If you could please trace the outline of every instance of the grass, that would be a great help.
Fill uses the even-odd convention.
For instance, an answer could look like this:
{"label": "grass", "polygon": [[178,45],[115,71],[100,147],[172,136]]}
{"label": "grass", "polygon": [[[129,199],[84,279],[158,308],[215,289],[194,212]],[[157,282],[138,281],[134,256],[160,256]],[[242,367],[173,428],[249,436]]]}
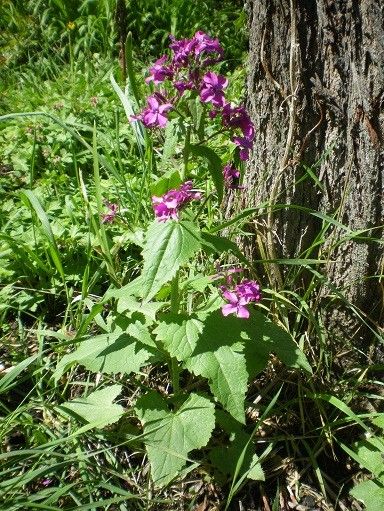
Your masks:
{"label": "grass", "polygon": [[[87,335],[104,331],[110,306],[101,303],[110,286],[121,287],[135,279],[141,266],[141,242],[150,214],[149,178],[157,172],[153,157],[157,149],[141,143],[145,134],[135,131],[125,120],[145,95],[142,83],[145,66],[160,54],[170,30],[179,37],[192,35],[198,29],[217,34],[229,54],[222,71],[232,71],[234,99],[241,95],[244,75],[234,69],[242,61],[245,45],[234,44],[232,26],[241,26],[245,16],[236,2],[225,2],[216,15],[209,16],[215,1],[201,3],[199,12],[190,2],[175,0],[166,4],[145,0],[129,11],[127,18],[133,36],[127,47],[129,77],[136,76],[137,88],[132,90],[131,102],[120,103],[123,82],[116,41],[118,30],[114,23],[114,2],[75,2],[5,2],[0,11],[6,38],[2,50],[2,68],[7,71],[0,98],[0,188],[3,199],[0,208],[1,297],[0,312],[2,334],[0,386],[0,438],[3,448],[0,458],[0,509],[7,511],[31,509],[105,510],[236,509],[242,508],[283,509],[280,502],[307,498],[311,490],[322,509],[358,509],[349,494],[361,467],[373,472],[355,442],[365,433],[381,439],[381,429],[371,422],[382,410],[382,365],[370,366],[368,357],[351,358],[351,367],[343,367],[343,350],[357,350],[349,344],[331,346],[325,335],[320,301],[325,287],[338,300],[346,300],[323,276],[323,267],[332,257],[332,249],[324,245],[328,230],[335,225],[345,230],[345,239],[365,239],[364,231],[350,232],[329,215],[301,208],[303,212],[316,217],[323,225],[311,247],[293,261],[268,261],[263,255],[264,239],[258,240],[261,256],[256,269],[267,276],[272,262],[284,269],[284,286],[278,290],[265,285],[262,306],[305,349],[314,371],[312,378],[286,368],[274,358],[249,388],[247,396],[247,430],[251,447],[261,460],[267,480],[251,483],[240,470],[247,446],[241,447],[233,475],[219,474],[204,453],[196,456],[196,468],[161,490],[152,486],[142,432],[132,410],[133,402],[144,388],[165,388],[169,383],[162,368],[150,368],[131,376],[95,374],[76,366],[55,382],[56,363]],[[127,415],[118,423],[99,430],[69,414],[61,404],[105,384],[123,385],[119,400]],[[258,220],[268,205],[242,214],[229,223],[225,218],[220,228],[250,237],[245,225],[249,218]],[[108,226],[101,221],[106,201],[120,204],[116,222]],[[383,341],[380,331],[350,303],[345,303],[369,328],[376,343]],[[199,261],[201,272],[213,265],[214,260]],[[226,443],[225,433],[217,431],[216,443]],[[202,213],[210,224],[213,204]],[[307,180],[316,175],[315,166],[307,169]]]}

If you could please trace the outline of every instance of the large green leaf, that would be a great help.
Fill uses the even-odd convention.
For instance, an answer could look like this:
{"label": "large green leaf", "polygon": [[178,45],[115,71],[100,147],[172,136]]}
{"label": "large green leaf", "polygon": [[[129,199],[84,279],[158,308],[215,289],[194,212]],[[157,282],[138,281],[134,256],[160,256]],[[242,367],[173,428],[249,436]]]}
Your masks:
{"label": "large green leaf", "polygon": [[383,483],[378,483],[374,481],[369,480],[361,483],[354,487],[350,492],[352,496],[364,503],[366,511],[383,511],[384,507],[384,487]]}
{"label": "large green leaf", "polygon": [[142,367],[148,364],[151,358],[156,352],[154,349],[139,341],[132,336],[121,332],[114,332],[95,336],[81,342],[79,346],[75,351],[64,356],[59,362],[54,373],[54,377],[56,381],[60,378],[67,368],[76,363],[85,367],[90,371],[108,374],[124,373],[129,374],[133,372],[138,373]]}
{"label": "large green leaf", "polygon": [[243,348],[242,343],[238,343],[231,346],[222,346],[213,351],[207,351],[193,355],[185,363],[186,368],[195,374],[207,378],[212,392],[223,406],[227,410],[240,422],[245,423],[244,403],[248,377],[245,358],[241,352]]}
{"label": "large green leaf", "polygon": [[188,359],[193,352],[203,328],[203,322],[196,317],[179,316],[174,314],[167,314],[154,331],[158,340],[163,342],[163,345],[170,355],[180,361],[184,361]]}
{"label": "large green leaf", "polygon": [[157,392],[150,392],[138,400],[135,409],[138,417],[144,427],[144,440],[152,470],[152,478],[155,484],[161,486],[171,481],[186,464],[188,460],[188,455],[192,450],[201,448],[208,443],[215,424],[214,405],[206,398],[197,394],[190,394],[188,398],[176,411],[170,411],[165,400]]}
{"label": "large green leaf", "polygon": [[85,398],[77,398],[62,404],[61,407],[74,413],[89,423],[95,423],[95,426],[100,428],[118,421],[125,411],[121,405],[115,404],[113,402],[120,393],[122,389],[122,385],[112,385],[103,389],[94,391]]}
{"label": "large green leaf", "polygon": [[225,409],[241,422],[244,422],[244,403],[247,381],[265,368],[271,353],[275,353],[286,365],[312,372],[305,356],[288,333],[270,321],[262,313],[252,310],[250,319],[242,319],[232,316],[224,317],[219,309],[189,317],[171,314],[164,316],[154,333],[172,356],[183,362],[187,369],[197,375],[207,378],[212,392]]}
{"label": "large green leaf", "polygon": [[199,230],[192,222],[184,221],[179,222],[170,220],[165,222],[159,222],[155,220],[148,228],[143,256],[144,262],[142,276],[142,290],[143,298],[148,301],[155,296],[162,286],[162,285],[171,280],[181,266],[187,263],[188,261],[201,247]]}

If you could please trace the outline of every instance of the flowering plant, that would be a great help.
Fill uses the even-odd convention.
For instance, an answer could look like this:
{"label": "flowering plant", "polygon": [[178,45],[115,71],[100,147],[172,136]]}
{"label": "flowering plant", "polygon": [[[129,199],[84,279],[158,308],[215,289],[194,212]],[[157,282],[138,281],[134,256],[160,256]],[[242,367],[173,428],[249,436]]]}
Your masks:
{"label": "flowering plant", "polygon": [[[140,276],[120,289],[110,289],[104,299],[115,304],[101,335],[87,339],[74,352],[64,356],[56,369],[56,379],[73,363],[78,363],[93,371],[109,374],[120,373],[142,375],[142,367],[151,364],[168,365],[169,381],[161,393],[148,378],[141,382],[143,390],[133,409],[143,428],[143,439],[152,470],[152,478],[156,485],[165,485],[191,465],[191,451],[205,447],[211,463],[224,472],[255,479],[264,478],[259,459],[246,428],[245,405],[248,385],[265,367],[272,352],[289,366],[311,371],[306,358],[288,333],[270,320],[258,304],[261,298],[260,284],[253,277],[254,271],[236,244],[226,237],[217,235],[228,223],[220,224],[220,220],[205,212],[212,200],[222,201],[224,193],[239,193],[243,161],[249,160],[255,130],[244,106],[234,105],[226,99],[230,81],[212,69],[224,56],[219,41],[199,31],[190,39],[177,40],[171,36],[170,54],[161,56],[150,68],[146,82],[152,90],[141,113],[129,115],[134,128],[139,122],[147,130],[144,140],[157,163],[158,178],[151,184],[151,199],[154,218],[147,227],[142,248],[143,267]],[[215,427],[223,429],[232,439],[229,445],[209,445]],[[226,255],[229,251],[243,265],[223,271]],[[243,459],[240,468],[223,463],[226,456]],[[213,276],[209,270],[215,256],[220,259],[219,269]],[[105,390],[93,392],[92,403],[102,398],[105,407]],[[121,406],[111,404],[116,420],[125,413]],[[82,409],[69,402],[66,406],[87,418]],[[119,392],[115,385],[111,387],[111,402]],[[116,212],[112,209],[106,221]]]}

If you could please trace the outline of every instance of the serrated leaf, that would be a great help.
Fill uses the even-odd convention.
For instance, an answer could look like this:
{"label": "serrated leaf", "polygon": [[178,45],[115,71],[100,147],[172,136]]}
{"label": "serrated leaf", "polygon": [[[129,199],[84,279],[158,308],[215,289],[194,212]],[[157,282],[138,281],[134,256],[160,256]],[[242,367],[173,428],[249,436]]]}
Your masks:
{"label": "serrated leaf", "polygon": [[[262,314],[252,309],[250,318],[245,320],[234,316],[223,317],[220,309],[213,312],[197,315],[203,325],[196,328],[193,335],[186,336],[186,328],[182,321],[178,320],[179,329],[170,330],[171,333],[177,332],[176,339],[172,338],[166,341],[177,352],[177,342],[187,351],[181,355],[186,355],[190,351],[184,346],[189,345],[189,350],[195,345],[193,352],[185,360],[185,367],[195,374],[207,378],[212,392],[223,406],[227,410],[240,422],[244,422],[244,403],[247,381],[264,369],[268,361],[270,353],[274,353],[286,364],[291,367],[302,368],[310,373],[311,369],[304,354],[298,347],[289,334],[270,321]],[[182,334],[184,329],[184,338]]]}
{"label": "serrated leaf", "polygon": [[207,378],[212,392],[227,411],[240,422],[245,423],[244,403],[248,377],[245,358],[241,352],[243,348],[242,343],[238,343],[231,346],[222,346],[213,351],[204,351],[206,352],[191,355],[185,363],[186,368],[196,375]]}
{"label": "serrated leaf", "polygon": [[107,425],[117,422],[124,413],[124,408],[120,405],[112,403],[120,393],[122,389],[122,385],[112,385],[103,389],[94,391],[86,397],[82,398],[78,398],[66,402],[61,405],[64,409],[69,410],[89,423],[95,423],[95,427],[101,428]]}
{"label": "serrated leaf", "polygon": [[374,424],[378,427],[384,430],[384,413],[379,415],[373,419],[372,420],[373,424]]}
{"label": "serrated leaf", "polygon": [[171,280],[181,266],[186,263],[201,247],[199,230],[192,222],[186,221],[179,222],[170,220],[165,222],[159,222],[155,220],[148,228],[143,256],[144,262],[142,276],[142,294],[144,299],[148,301],[155,296],[162,286],[162,285]]}
{"label": "serrated leaf", "polygon": [[194,98],[188,101],[189,112],[190,111],[194,126],[200,140],[204,137],[204,108],[201,102],[199,97]]}
{"label": "serrated leaf", "polygon": [[205,446],[209,440],[215,424],[214,405],[206,398],[197,394],[191,394],[176,412],[169,411],[166,401],[157,392],[150,392],[138,400],[135,409],[138,417],[143,426],[144,432],[144,440],[151,465],[153,482],[158,486],[162,486],[170,482],[188,462],[188,455],[191,451]]}
{"label": "serrated leaf", "polygon": [[260,481],[265,481],[265,475],[258,457],[255,453],[252,458],[251,465],[249,469],[249,471],[247,475],[248,479],[250,479]]}
{"label": "serrated leaf", "polygon": [[154,321],[156,320],[156,315],[159,310],[164,306],[164,302],[142,302],[137,300],[134,296],[127,295],[118,299],[117,306],[117,312],[120,313],[128,312],[131,313],[139,312]]}
{"label": "serrated leaf", "polygon": [[141,367],[147,364],[156,352],[152,349],[126,333],[115,332],[92,337],[82,342],[75,351],[64,356],[57,365],[53,378],[57,381],[66,370],[70,366],[76,363],[94,372],[101,372],[105,374],[110,374],[123,373],[127,374],[140,372]]}
{"label": "serrated leaf", "polygon": [[224,184],[223,171],[223,165],[221,159],[211,148],[201,145],[195,145],[191,144],[190,149],[191,153],[195,155],[203,158],[207,160],[208,164],[208,169],[210,173],[217,192],[219,202],[221,202],[223,197]]}
{"label": "serrated leaf", "polygon": [[363,502],[365,506],[366,511],[382,511],[384,508],[384,488],[383,484],[378,484],[374,481],[369,480],[364,482],[360,483],[351,490],[351,495],[355,498]]}
{"label": "serrated leaf", "polygon": [[168,314],[162,318],[154,332],[158,341],[162,341],[163,345],[170,355],[180,361],[185,361],[193,352],[203,328],[203,323],[196,317],[189,317],[172,314]]}
{"label": "serrated leaf", "polygon": [[147,318],[141,313],[136,312],[129,315],[129,317],[122,315],[117,316],[112,323],[111,330],[114,333],[126,334],[131,336],[142,344],[156,349],[156,344],[153,339],[148,327],[153,322],[150,320],[146,321]]}
{"label": "serrated leaf", "polygon": [[353,449],[356,454],[356,458],[362,466],[371,472],[377,477],[382,477],[384,480],[384,462],[383,458],[384,450],[384,437],[373,437],[358,442],[354,444]]}
{"label": "serrated leaf", "polygon": [[189,279],[184,283],[183,284],[183,289],[187,288],[191,288],[201,293],[209,286],[213,284],[213,280],[211,276],[196,275],[195,277]]}

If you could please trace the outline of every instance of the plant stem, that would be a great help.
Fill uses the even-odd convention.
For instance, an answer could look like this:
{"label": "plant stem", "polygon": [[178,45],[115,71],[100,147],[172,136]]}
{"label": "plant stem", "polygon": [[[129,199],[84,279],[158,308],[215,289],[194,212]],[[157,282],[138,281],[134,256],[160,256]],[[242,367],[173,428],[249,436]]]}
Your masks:
{"label": "plant stem", "polygon": [[[173,392],[175,395],[179,393],[180,389],[179,380],[179,372],[180,372],[177,359],[175,357],[171,357],[168,365],[171,377]],[[171,312],[177,315],[179,308],[179,273],[177,270],[176,276],[172,279],[171,288]]]}
{"label": "plant stem", "polygon": [[191,126],[187,126],[187,128],[185,142],[183,156],[184,154],[184,168],[182,174],[182,181],[186,181],[185,180],[188,170],[188,163],[190,151],[191,130]]}
{"label": "plant stem", "polygon": [[172,280],[171,287],[171,312],[177,314],[179,310],[179,273],[178,270],[175,276]]}

